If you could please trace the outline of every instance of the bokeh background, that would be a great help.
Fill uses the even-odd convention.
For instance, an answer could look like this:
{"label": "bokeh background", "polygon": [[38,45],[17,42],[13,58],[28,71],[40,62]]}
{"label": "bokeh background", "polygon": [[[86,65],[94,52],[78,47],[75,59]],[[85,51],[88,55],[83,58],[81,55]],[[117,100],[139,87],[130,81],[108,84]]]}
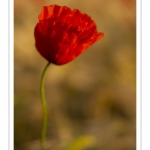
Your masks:
{"label": "bokeh background", "polygon": [[39,141],[41,129],[42,114],[42,110],[39,87],[41,74],[47,62],[44,58],[40,56],[35,47],[34,32],[34,28],[38,20],[38,16],[43,5],[48,5],[52,4],[65,5],[73,9],[78,8],[81,12],[89,14],[97,25],[98,31],[104,32],[105,37],[93,45],[81,55],[71,62],[62,66],[51,65],[47,73],[46,78],[45,86],[49,117],[48,122],[46,145],[47,150],[136,150],[136,4],[135,0],[60,0],[15,0],[14,3],[14,86],[14,150],[39,150]]}

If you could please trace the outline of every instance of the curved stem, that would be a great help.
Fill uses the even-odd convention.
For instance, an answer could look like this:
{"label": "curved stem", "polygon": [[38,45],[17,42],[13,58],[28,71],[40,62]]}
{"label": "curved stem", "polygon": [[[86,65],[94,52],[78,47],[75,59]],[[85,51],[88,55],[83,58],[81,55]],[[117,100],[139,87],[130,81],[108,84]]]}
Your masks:
{"label": "curved stem", "polygon": [[41,137],[40,141],[41,143],[40,142],[41,146],[41,150],[45,150],[44,145],[46,134],[47,119],[47,115],[48,117],[47,112],[47,106],[45,97],[44,88],[44,81],[46,72],[50,64],[49,62],[45,67],[42,74],[41,78],[40,87],[41,100],[42,102],[43,116],[42,126]]}

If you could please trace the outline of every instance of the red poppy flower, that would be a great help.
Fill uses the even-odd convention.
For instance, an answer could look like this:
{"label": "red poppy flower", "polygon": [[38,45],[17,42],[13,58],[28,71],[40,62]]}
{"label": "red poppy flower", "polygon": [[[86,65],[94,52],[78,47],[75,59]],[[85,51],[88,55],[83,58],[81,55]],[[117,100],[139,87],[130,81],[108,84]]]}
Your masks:
{"label": "red poppy flower", "polygon": [[78,10],[76,9],[72,10],[65,6],[52,5],[48,6],[44,6],[38,18],[39,18],[39,22],[37,24],[35,28],[34,34],[36,43],[35,44],[37,49],[41,55],[51,63],[57,64],[58,65],[62,65],[67,63],[71,61],[77,57],[77,56],[83,52],[91,45],[98,40],[104,36],[104,34],[100,32],[99,34],[97,31],[96,26],[94,22],[87,14],[83,14]]}

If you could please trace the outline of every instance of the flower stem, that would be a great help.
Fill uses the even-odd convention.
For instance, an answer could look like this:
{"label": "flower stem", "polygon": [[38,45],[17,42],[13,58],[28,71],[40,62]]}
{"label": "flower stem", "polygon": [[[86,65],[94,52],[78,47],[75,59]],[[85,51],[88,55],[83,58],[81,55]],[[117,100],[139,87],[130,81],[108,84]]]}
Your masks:
{"label": "flower stem", "polygon": [[41,150],[45,150],[45,146],[44,145],[46,134],[47,120],[47,115],[48,117],[47,112],[47,106],[45,97],[44,88],[44,81],[46,73],[47,70],[50,64],[49,62],[45,67],[42,74],[41,78],[40,87],[41,100],[42,102],[43,116],[42,126],[41,137],[40,142],[41,146]]}

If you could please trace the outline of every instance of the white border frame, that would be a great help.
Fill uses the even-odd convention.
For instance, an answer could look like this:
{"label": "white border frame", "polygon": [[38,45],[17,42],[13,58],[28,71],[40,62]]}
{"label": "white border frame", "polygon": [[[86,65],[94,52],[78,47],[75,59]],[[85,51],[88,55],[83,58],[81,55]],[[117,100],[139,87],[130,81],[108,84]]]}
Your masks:
{"label": "white border frame", "polygon": [[[141,103],[140,101],[141,108],[141,115],[140,115],[140,113],[136,114],[142,116],[141,117],[141,122],[140,120],[141,128],[141,146],[143,150],[149,150],[150,148],[150,14],[150,1],[143,1],[141,0],[141,14],[143,14],[139,16],[141,16],[141,34],[139,38],[140,38],[141,44],[141,54],[140,52],[141,58],[141,64],[140,62],[142,68],[141,69],[141,85],[140,83],[141,89],[139,86],[141,93]],[[140,117],[138,116],[137,116],[138,118]],[[138,90],[137,92],[139,92]],[[140,142],[139,140],[138,142]],[[138,67],[139,69],[139,66]]]}
{"label": "white border frame", "polygon": [[8,143],[9,139],[9,129],[8,131],[9,125],[9,99],[8,101],[9,97],[9,83],[8,79],[9,77],[8,72],[9,74],[8,65],[9,67],[8,60],[8,52],[9,46],[8,41],[9,33],[8,28],[9,30],[8,24],[9,20],[8,22],[8,1],[2,0],[1,0],[0,11],[0,16],[1,20],[0,27],[0,53],[1,51],[0,58],[0,70],[1,68],[0,77],[0,136],[0,148],[1,150],[5,150],[8,149],[9,145]]}
{"label": "white border frame", "polygon": [[137,150],[141,150],[142,148],[141,139],[142,141],[141,134],[141,130],[142,132],[141,125],[141,107],[142,109],[141,100],[141,94],[142,96],[141,92],[142,88],[141,87],[141,76],[142,78],[141,67],[142,67],[141,64],[142,55],[141,50],[142,43],[141,42],[142,38],[141,40],[141,16],[142,18],[141,13],[142,2],[141,0],[137,0],[136,3],[136,36],[137,34],[136,39],[136,148]]}
{"label": "white border frame", "polygon": [[8,54],[9,58],[9,150],[14,150],[14,0],[9,0],[9,12],[8,10],[9,14],[9,56]]}
{"label": "white border frame", "polygon": [[0,70],[0,117],[0,150],[13,150],[13,142],[14,144],[13,136],[13,121],[14,123],[13,116],[13,103],[14,105],[13,96],[13,81],[14,79],[13,74],[14,70],[13,63],[14,61],[13,56],[14,52],[13,47],[14,39],[13,35],[14,25],[13,26],[14,20],[14,10],[13,12],[14,1],[12,0],[1,0],[0,11],[0,17],[1,19],[0,28]]}
{"label": "white border frame", "polygon": [[[7,150],[13,150],[13,145],[14,141],[13,134],[14,136],[13,126],[14,120],[13,116],[14,108],[13,109],[14,103],[13,99],[14,97],[13,89],[14,81],[14,77],[13,73],[14,67],[14,38],[13,40],[14,32],[13,34],[14,26],[14,0],[1,0],[0,11],[1,24],[0,27],[0,62],[1,66],[0,81],[0,135],[1,133],[0,140],[0,149]],[[136,77],[137,89],[136,93],[137,97],[137,121],[136,119],[137,125],[137,138],[136,140],[137,150],[149,150],[150,130],[150,91],[150,61],[149,63],[150,57],[150,22],[149,11],[150,1],[137,0],[136,3],[137,9],[136,13],[137,39],[137,52],[136,57],[137,55],[137,60],[136,65],[137,63]]]}

